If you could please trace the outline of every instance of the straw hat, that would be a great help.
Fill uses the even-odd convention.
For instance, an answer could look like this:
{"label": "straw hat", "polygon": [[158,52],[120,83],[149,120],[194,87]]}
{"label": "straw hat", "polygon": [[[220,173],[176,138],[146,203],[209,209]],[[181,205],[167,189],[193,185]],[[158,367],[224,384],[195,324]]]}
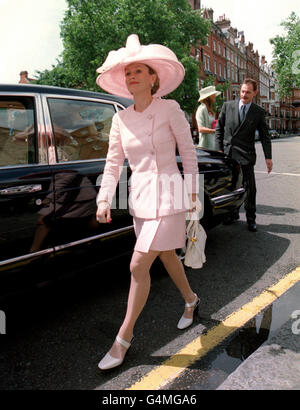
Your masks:
{"label": "straw hat", "polygon": [[164,96],[172,92],[179,86],[183,79],[185,74],[185,70],[183,66],[178,60],[173,51],[163,45],[151,44],[144,46],[140,44],[139,38],[136,34],[132,34],[127,39],[126,46],[116,51],[109,52],[108,56],[103,65],[96,70],[99,74],[96,81],[99,86],[106,91],[112,94],[129,98],[133,98],[127,88],[125,80],[125,67],[130,64],[137,62],[147,64],[156,71],[160,81],[160,87],[154,95],[158,97]]}
{"label": "straw hat", "polygon": [[221,95],[221,92],[216,90],[215,86],[209,86],[204,88],[200,90],[199,91],[200,97],[198,101],[202,101],[212,95],[216,95],[217,96]]}

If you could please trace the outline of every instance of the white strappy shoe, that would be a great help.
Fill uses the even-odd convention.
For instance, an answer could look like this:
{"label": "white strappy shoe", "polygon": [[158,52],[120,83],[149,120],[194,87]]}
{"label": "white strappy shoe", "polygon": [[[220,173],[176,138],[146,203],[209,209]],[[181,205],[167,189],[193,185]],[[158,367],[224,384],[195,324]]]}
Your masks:
{"label": "white strappy shoe", "polygon": [[191,308],[193,307],[194,309],[192,318],[187,318],[183,315],[180,319],[177,325],[177,328],[181,330],[182,330],[188,327],[193,323],[194,315],[198,313],[199,306],[200,300],[197,295],[198,294],[195,294],[195,298],[193,302],[185,304],[185,308]]}
{"label": "white strappy shoe", "polygon": [[[106,370],[114,368],[122,364],[124,360],[127,350],[123,358],[116,358],[107,353],[99,363],[98,366],[101,370]],[[128,350],[131,345],[133,338],[132,338],[130,343],[121,338],[117,335],[116,340],[116,341]]]}

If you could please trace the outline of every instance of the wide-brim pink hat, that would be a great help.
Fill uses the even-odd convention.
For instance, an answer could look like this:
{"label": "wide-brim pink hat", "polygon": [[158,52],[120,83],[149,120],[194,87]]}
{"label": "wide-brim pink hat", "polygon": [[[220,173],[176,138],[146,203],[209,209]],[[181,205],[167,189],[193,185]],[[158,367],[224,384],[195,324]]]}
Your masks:
{"label": "wide-brim pink hat", "polygon": [[183,66],[178,60],[174,52],[167,47],[157,44],[151,44],[144,46],[140,44],[139,38],[136,34],[132,34],[127,39],[126,46],[116,51],[109,52],[108,56],[103,65],[96,70],[99,74],[96,81],[99,86],[104,90],[112,94],[128,98],[133,98],[128,89],[125,80],[125,67],[130,64],[138,62],[146,64],[155,70],[159,78],[160,85],[158,91],[153,95],[160,97],[167,95],[176,89],[182,82],[185,74],[185,70]]}

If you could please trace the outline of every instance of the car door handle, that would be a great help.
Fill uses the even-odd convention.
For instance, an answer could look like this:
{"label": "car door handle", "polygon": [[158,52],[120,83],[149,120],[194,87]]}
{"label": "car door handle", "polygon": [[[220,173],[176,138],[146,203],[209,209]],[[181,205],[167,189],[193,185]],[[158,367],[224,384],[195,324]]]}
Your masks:
{"label": "car door handle", "polygon": [[245,188],[240,188],[236,190],[228,194],[227,194],[217,197],[211,199],[214,205],[219,205],[226,202],[234,200],[237,196],[240,196],[244,194],[245,192]]}
{"label": "car door handle", "polygon": [[42,190],[42,185],[40,184],[31,184],[29,185],[25,185],[10,187],[3,189],[0,190],[0,195],[11,195],[27,193],[32,193],[37,192]]}

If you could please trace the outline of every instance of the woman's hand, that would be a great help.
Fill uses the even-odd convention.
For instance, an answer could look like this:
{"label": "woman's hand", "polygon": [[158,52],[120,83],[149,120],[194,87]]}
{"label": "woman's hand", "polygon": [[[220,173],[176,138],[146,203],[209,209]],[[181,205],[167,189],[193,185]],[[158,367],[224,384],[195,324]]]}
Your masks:
{"label": "woman's hand", "polygon": [[215,129],[211,129],[206,127],[199,127],[198,130],[200,133],[210,134],[214,134],[215,133]]}
{"label": "woman's hand", "polygon": [[189,194],[190,206],[189,212],[191,213],[196,212],[198,214],[199,214],[202,208],[202,206],[197,194],[198,193],[192,193],[194,194]]}
{"label": "woman's hand", "polygon": [[192,193],[194,194],[189,194],[190,205],[190,209],[188,210],[189,214],[189,219],[192,220],[199,220],[201,211],[202,211],[202,205],[196,193]]}
{"label": "woman's hand", "polygon": [[195,193],[191,194],[189,194],[190,203],[190,207],[189,212],[193,212],[196,211],[196,204],[197,194]]}
{"label": "woman's hand", "polygon": [[96,214],[96,218],[99,223],[110,223],[111,221],[111,217],[110,206],[108,202],[106,201],[100,201],[98,204],[98,206]]}

